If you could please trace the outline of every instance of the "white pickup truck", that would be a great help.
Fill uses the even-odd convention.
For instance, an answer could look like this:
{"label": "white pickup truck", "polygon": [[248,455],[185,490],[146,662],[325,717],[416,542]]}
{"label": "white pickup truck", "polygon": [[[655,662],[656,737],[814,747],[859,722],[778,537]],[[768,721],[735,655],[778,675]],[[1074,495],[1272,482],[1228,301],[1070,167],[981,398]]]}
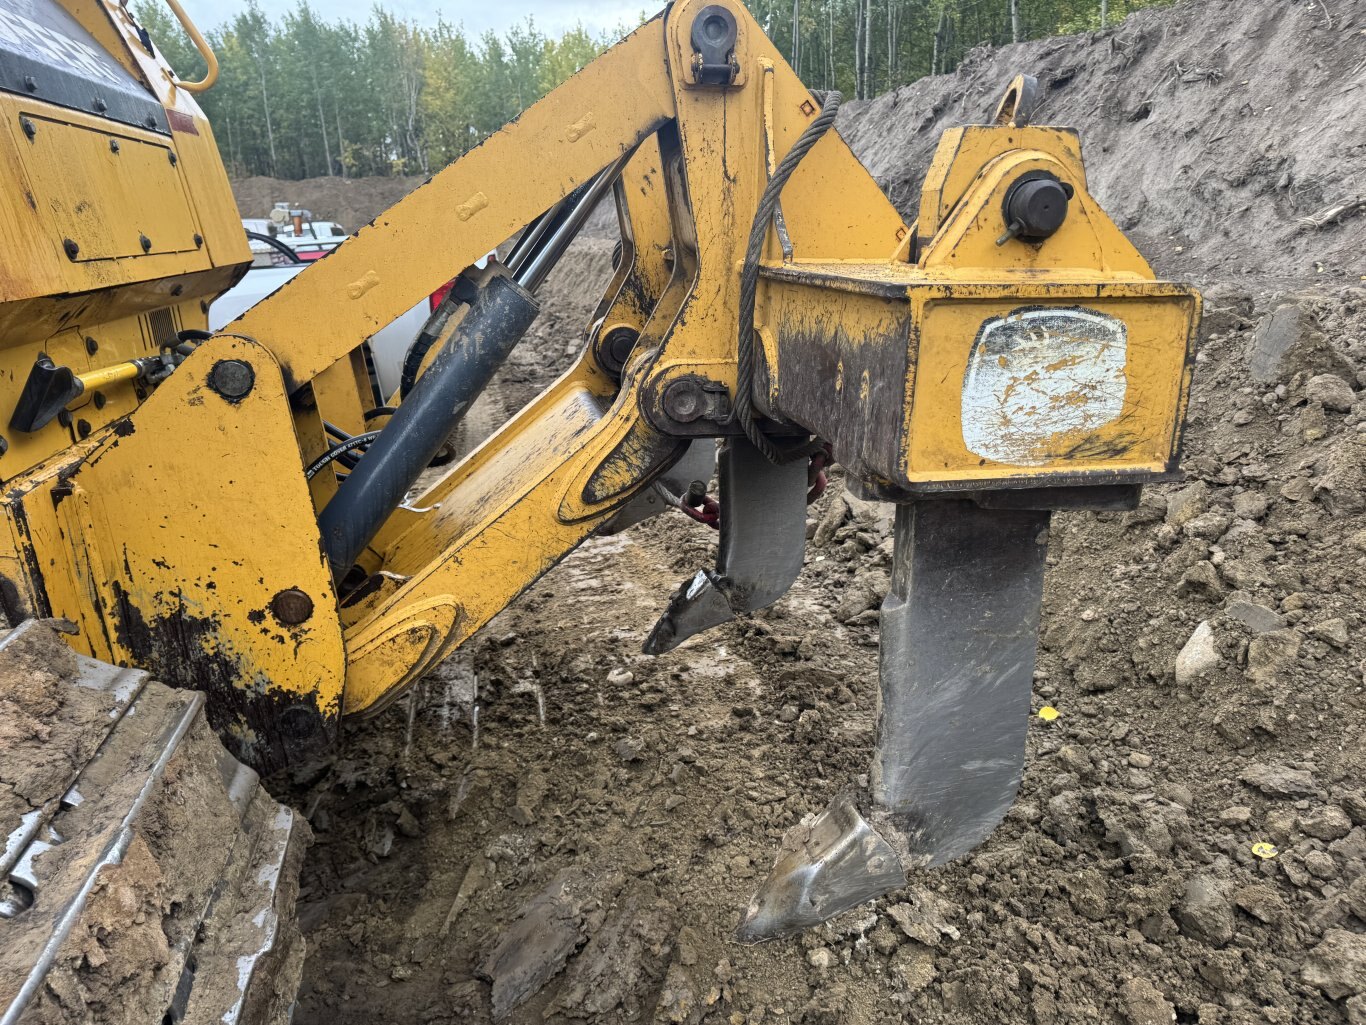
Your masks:
{"label": "white pickup truck", "polygon": [[[321,229],[342,230],[333,222],[309,222],[303,234],[295,235],[290,224],[284,226],[285,231],[272,237],[260,229],[269,225],[268,220],[243,220],[256,258],[242,281],[215,301],[209,309],[209,329],[215,331],[222,328],[305,269],[311,261],[325,255],[348,238],[343,234],[325,234]],[[417,304],[371,337],[370,344],[381,400],[385,402],[398,388],[405,355],[443,293],[439,292]],[[309,226],[319,233],[308,234]],[[485,266],[487,257],[478,264]]]}

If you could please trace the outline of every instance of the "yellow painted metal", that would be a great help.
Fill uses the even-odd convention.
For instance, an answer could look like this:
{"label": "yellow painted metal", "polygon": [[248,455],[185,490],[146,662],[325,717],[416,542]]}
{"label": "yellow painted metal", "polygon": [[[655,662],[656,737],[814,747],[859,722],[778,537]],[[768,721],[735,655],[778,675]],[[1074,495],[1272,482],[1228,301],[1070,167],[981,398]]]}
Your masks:
{"label": "yellow painted metal", "polygon": [[[1086,475],[1104,475],[1118,483],[1129,473],[1157,476],[1176,470],[1177,443],[1183,415],[1196,302],[1184,289],[1117,284],[1088,290],[1059,285],[1030,286],[1009,283],[968,288],[945,286],[917,290],[911,305],[920,345],[916,354],[915,385],[906,428],[910,442],[900,470],[912,484],[952,485],[965,480],[983,488],[1013,485],[1046,486],[1084,481]],[[962,388],[944,385],[965,381],[973,341],[984,322],[1028,307],[1092,310],[1119,320],[1128,328],[1122,371],[1125,383],[1122,406],[1099,426],[1060,432],[1034,443],[1026,465],[980,456],[964,440]],[[1089,352],[1074,344],[1072,353],[1062,351],[1049,369],[1062,378]],[[1055,400],[1081,407],[1093,398],[1084,384],[1061,389]],[[1015,425],[1004,408],[995,417],[1003,444]],[[1038,382],[1033,371],[1012,383],[1025,390]]]}
{"label": "yellow painted metal", "polygon": [[[450,653],[603,523],[630,493],[596,505],[585,505],[574,486],[589,463],[605,454],[639,415],[625,393],[608,408],[614,385],[586,353],[579,364],[418,498],[371,546],[383,568],[403,580],[347,630],[346,639],[349,656],[344,707],[348,715],[381,708],[439,659]],[[573,507],[569,517],[559,514],[566,500]]]}
{"label": "yellow painted metal", "polygon": [[[168,682],[199,687],[244,715],[229,727],[239,751],[269,760],[289,738],[278,716],[297,705],[334,721],[339,711],[346,658],[330,573],[322,559],[319,536],[279,366],[262,347],[241,338],[220,337],[205,343],[133,413],[7,483],[1,506],[17,535],[0,562],[35,614],[68,617],[83,627],[74,644],[100,658],[147,667]],[[247,396],[230,402],[205,383],[215,363],[237,359],[251,366],[255,384]],[[292,589],[306,596],[313,612],[298,623],[283,621],[274,609],[277,594]]]}
{"label": "yellow painted metal", "polygon": [[354,435],[371,429],[365,421],[364,413],[375,405],[362,350],[356,349],[316,376],[312,382],[313,397],[324,419],[349,434]]}
{"label": "yellow painted metal", "polygon": [[[244,314],[232,329],[261,341],[280,359],[293,391],[492,249],[654,131],[675,114],[663,49],[663,18],[655,18],[612,48],[484,143],[444,169],[280,291]],[[328,310],[328,331],[317,331],[318,305]],[[432,239],[442,239],[443,260],[433,260]]]}
{"label": "yellow painted metal", "polygon": [[[330,716],[375,712],[479,629],[676,459],[683,436],[735,431],[722,420],[686,427],[669,419],[660,397],[671,382],[691,374],[735,396],[741,258],[759,197],[776,164],[818,114],[818,105],[738,0],[719,0],[737,19],[735,82],[701,86],[692,71],[691,21],[711,0],[680,0],[205,345],[145,400],[122,384],[109,397],[121,420],[91,419],[86,440],[55,424],[15,443],[0,468],[8,476],[0,569],[35,611],[69,614],[91,651],[104,657],[206,673],[235,718],[244,746],[288,744],[270,713],[298,703]],[[916,237],[833,130],[803,160],[781,197],[790,253],[770,233],[758,292],[759,409],[831,442],[852,476],[892,494],[1143,481],[1172,468],[1188,381],[1188,346],[1199,301],[1189,290],[1161,282],[1089,195],[1074,133],[1006,124],[947,132],[925,183]],[[620,374],[590,344],[574,367],[467,457],[394,512],[358,561],[366,581],[340,607],[319,548],[315,514],[337,490],[331,471],[305,482],[303,467],[327,449],[324,420],[357,434],[373,401],[360,348],[365,339],[633,147],[617,189],[623,256],[586,335],[596,343],[615,327],[640,332],[632,359]],[[170,139],[0,95],[0,170],[55,197],[42,211],[26,208],[19,188],[0,189],[0,222],[34,259],[0,274],[0,373],[21,381],[39,348],[84,373],[155,350],[149,316],[173,308],[175,326],[198,326],[197,304],[231,281],[249,258],[208,126],[169,68],[132,46],[128,13],[106,0],[69,0],[154,90],[172,114]],[[1077,309],[1124,330],[1123,407],[1081,434],[1028,437],[1008,421],[1002,431],[1021,459],[983,457],[965,394],[982,330],[1031,309]],[[1046,244],[1000,243],[1003,194],[1023,173],[1049,172],[1077,189],[1066,223]],[[216,360],[250,362],[257,382],[239,403],[204,386]],[[165,192],[153,206],[107,155],[113,134],[145,169]],[[291,627],[272,612],[274,596],[293,587],[309,596],[312,614]],[[78,192],[121,198],[88,223],[69,201]],[[15,133],[19,113],[40,117],[45,149]],[[95,258],[69,260],[60,242],[77,230]],[[1093,402],[1086,388],[1053,390],[1065,406]],[[86,166],[67,174],[58,153],[82,153]],[[1031,374],[1066,374],[1071,356]],[[88,324],[109,335],[91,355]],[[188,226],[204,244],[175,249]],[[432,259],[431,238],[442,239],[444,261]],[[137,499],[161,495],[150,515]]]}
{"label": "yellow painted metal", "polygon": [[[868,474],[876,486],[897,493],[1136,482],[1175,472],[1199,299],[1190,289],[1156,281],[1148,265],[1087,192],[1075,134],[1064,129],[1003,127],[958,129],[945,135],[925,184],[919,223],[933,229],[916,266],[900,262],[809,261],[764,268],[771,287],[764,305],[765,408],[834,441],[836,457]],[[965,396],[974,346],[987,324],[1031,309],[1073,310],[1122,325],[1123,342],[1058,337],[1049,360],[1000,385],[994,410],[972,410]],[[1042,244],[1004,239],[1003,205],[1008,187],[1027,173],[1050,173],[1075,189],[1061,229]],[[989,419],[1001,437],[991,451],[1018,453],[1018,459],[992,458],[971,447],[966,417]],[[1061,403],[1077,415],[1060,419],[1083,425],[1024,442],[1027,430]],[[1115,361],[1108,378],[1070,383],[1085,360]],[[867,424],[899,424],[895,437],[866,430]]]}
{"label": "yellow painted metal", "polygon": [[216,83],[219,72],[219,65],[214,51],[177,0],[165,0],[205,63],[207,68],[204,77],[196,81],[186,82],[182,80],[178,82],[179,87],[194,93],[206,91]]}
{"label": "yellow painted metal", "polygon": [[642,143],[624,170],[615,190],[622,244],[620,261],[605,291],[605,298],[594,317],[600,337],[619,327],[641,333],[656,308],[674,272],[672,228],[658,138],[652,137]]}
{"label": "yellow painted metal", "polygon": [[[204,328],[205,318],[196,300],[144,315],[123,317],[106,321],[93,314],[87,324],[57,332],[42,340],[0,348],[0,380],[11,382],[9,389],[0,392],[0,424],[9,419],[23,384],[38,356],[45,353],[58,365],[68,367],[84,380],[113,364],[158,353],[162,344],[174,341],[175,332],[184,327]],[[87,433],[135,410],[142,399],[138,386],[122,379],[117,381],[88,383],[85,392],[67,407],[73,415],[68,425],[55,420],[32,434],[0,428],[10,446],[0,457],[0,478],[8,479],[79,440],[83,425]]]}

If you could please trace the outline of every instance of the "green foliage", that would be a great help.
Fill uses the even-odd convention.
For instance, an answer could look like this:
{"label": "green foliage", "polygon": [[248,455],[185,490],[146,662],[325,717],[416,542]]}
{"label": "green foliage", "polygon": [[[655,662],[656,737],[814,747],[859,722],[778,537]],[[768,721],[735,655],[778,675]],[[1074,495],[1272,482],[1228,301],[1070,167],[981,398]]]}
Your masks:
{"label": "green foliage", "polygon": [[1110,26],[1139,8],[1170,5],[1174,0],[963,0],[746,0],[747,5],[782,53],[812,88],[840,90],[847,97],[868,98],[928,75],[952,71],[971,49],[1101,28],[1102,8]]}
{"label": "green foliage", "polygon": [[[224,161],[234,175],[264,174],[285,177],[427,174],[462,155],[595,57],[631,27],[596,38],[579,26],[556,38],[540,32],[531,19],[500,36],[491,32],[472,40],[461,27],[442,21],[431,29],[404,22],[377,3],[365,24],[327,20],[305,0],[274,22],[251,0],[246,10],[207,35],[220,61],[220,83],[198,98],[214,129]],[[205,64],[162,3],[141,0],[134,11],[169,64],[187,81],[202,76]]]}
{"label": "green foliage", "polygon": [[[490,32],[471,40],[460,26],[441,21],[430,29],[403,22],[377,3],[365,24],[325,20],[304,0],[275,22],[252,0],[246,10],[208,35],[220,60],[220,84],[200,97],[231,173],[288,177],[420,174],[433,172],[480,143],[634,27],[627,24],[598,38],[579,27],[554,38],[539,31],[531,19],[501,35]],[[850,97],[869,97],[929,74],[951,71],[972,48],[1102,27],[1102,10],[1111,25],[1139,7],[1168,5],[1173,0],[745,0],[766,32],[811,88],[838,89]],[[135,11],[172,67],[186,80],[202,76],[204,63],[162,3],[139,0]]]}

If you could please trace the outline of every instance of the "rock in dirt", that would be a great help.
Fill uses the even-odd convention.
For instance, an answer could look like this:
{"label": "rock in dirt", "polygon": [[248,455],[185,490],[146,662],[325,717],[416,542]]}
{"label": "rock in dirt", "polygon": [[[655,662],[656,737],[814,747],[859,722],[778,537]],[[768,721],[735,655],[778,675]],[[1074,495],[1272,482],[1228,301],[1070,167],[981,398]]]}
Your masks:
{"label": "rock in dirt", "polygon": [[1188,880],[1183,894],[1175,910],[1175,916],[1183,933],[1216,947],[1222,947],[1232,939],[1234,931],[1234,910],[1229,896],[1230,886],[1227,880],[1210,874],[1199,874]]}
{"label": "rock in dirt", "polygon": [[1315,796],[1320,790],[1310,771],[1277,764],[1254,763],[1246,768],[1238,777],[1241,781],[1269,796],[1276,797],[1298,797]]}
{"label": "rock in dirt", "polygon": [[1220,661],[1215,645],[1213,629],[1208,621],[1201,621],[1176,657],[1174,668],[1176,682],[1182,686],[1187,686],[1217,668]]}
{"label": "rock in dirt", "polygon": [[528,903],[483,964],[478,974],[492,984],[491,998],[494,1020],[502,1020],[514,1009],[536,993],[563,968],[567,960],[584,941],[585,933],[581,904],[586,879],[576,872],[565,870],[556,875],[549,885]]}
{"label": "rock in dirt", "polygon": [[1225,606],[1224,613],[1230,618],[1240,623],[1254,634],[1261,634],[1285,628],[1286,620],[1280,614],[1265,606],[1244,600],[1232,600]]}
{"label": "rock in dirt", "polygon": [[1202,481],[1198,481],[1168,496],[1165,519],[1169,525],[1180,528],[1204,512],[1208,505],[1209,497],[1209,487]]}
{"label": "rock in dirt", "polygon": [[1269,502],[1265,495],[1255,491],[1245,491],[1236,496],[1233,501],[1234,514],[1239,518],[1254,521],[1260,520],[1267,515]]}
{"label": "rock in dirt", "polygon": [[835,611],[835,618],[842,623],[847,623],[863,612],[878,608],[891,585],[887,574],[880,570],[872,569],[861,573],[845,587]]}
{"label": "rock in dirt", "polygon": [[913,942],[898,947],[891,959],[891,973],[910,993],[916,993],[926,988],[936,978],[937,972],[934,963],[932,948]]}
{"label": "rock in dirt", "polygon": [[1124,1021],[1129,1025],[1170,1025],[1176,1018],[1174,1007],[1156,987],[1146,979],[1136,978],[1128,981],[1120,987],[1119,994]]}
{"label": "rock in dirt", "polygon": [[1315,637],[1339,649],[1343,649],[1347,647],[1349,640],[1348,628],[1345,621],[1341,618],[1333,618],[1315,624],[1311,631]]}
{"label": "rock in dirt", "polygon": [[1308,400],[1320,403],[1325,409],[1345,413],[1350,411],[1355,401],[1355,395],[1350,385],[1342,378],[1334,374],[1321,374],[1310,378],[1305,385],[1305,395]]}
{"label": "rock in dirt", "polygon": [[1347,836],[1353,826],[1348,814],[1339,807],[1331,805],[1321,805],[1301,815],[1297,823],[1301,831],[1322,841],[1329,842]]}
{"label": "rock in dirt", "polygon": [[1355,996],[1366,992],[1366,935],[1333,928],[1327,932],[1322,940],[1306,957],[1302,974],[1305,982],[1320,989],[1334,1000]]}
{"label": "rock in dirt", "polygon": [[619,908],[572,962],[551,1009],[569,1018],[592,1018],[610,1013],[620,1007],[627,1020],[637,1020],[644,1009],[639,1003],[640,995],[650,991],[664,974],[666,964],[664,956],[671,928],[670,907],[645,886],[621,900]]}
{"label": "rock in dirt", "polygon": [[1271,385],[1287,380],[1298,371],[1322,373],[1350,373],[1350,368],[1331,346],[1309,312],[1297,305],[1287,303],[1263,317],[1253,334],[1248,355],[1249,366],[1253,380],[1260,384]]}
{"label": "rock in dirt", "polygon": [[1341,806],[1355,825],[1366,825],[1366,790],[1345,795],[1341,801]]}
{"label": "rock in dirt", "polygon": [[1300,633],[1289,629],[1280,629],[1256,636],[1249,645],[1247,655],[1247,673],[1253,679],[1259,681],[1269,681],[1295,661],[1299,654],[1302,644]]}

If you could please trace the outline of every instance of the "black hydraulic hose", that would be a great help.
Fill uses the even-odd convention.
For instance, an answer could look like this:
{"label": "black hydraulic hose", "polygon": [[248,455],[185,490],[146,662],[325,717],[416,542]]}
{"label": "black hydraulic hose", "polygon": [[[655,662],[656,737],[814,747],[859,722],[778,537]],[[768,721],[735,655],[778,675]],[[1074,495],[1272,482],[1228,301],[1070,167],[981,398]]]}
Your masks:
{"label": "black hydraulic hose", "polygon": [[311,479],[327,465],[357,448],[368,445],[379,437],[380,431],[373,431],[351,437],[334,445],[305,468],[306,479]]}
{"label": "black hydraulic hose", "polygon": [[287,245],[272,237],[258,232],[248,230],[244,233],[249,239],[262,242],[277,250],[289,258],[290,262],[295,264],[304,262],[297,252]]}
{"label": "black hydraulic hose", "polygon": [[492,275],[473,296],[468,311],[383,430],[356,437],[370,440],[369,448],[320,515],[319,524],[323,545],[336,580],[340,581],[409,491],[536,316],[540,308],[528,291],[506,276]]}

